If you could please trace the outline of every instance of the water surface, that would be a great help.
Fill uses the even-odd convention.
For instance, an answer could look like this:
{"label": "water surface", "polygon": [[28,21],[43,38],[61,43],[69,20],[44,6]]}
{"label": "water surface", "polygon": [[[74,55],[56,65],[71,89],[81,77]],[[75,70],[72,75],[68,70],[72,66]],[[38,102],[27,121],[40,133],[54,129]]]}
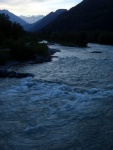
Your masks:
{"label": "water surface", "polygon": [[[28,64],[9,68],[19,72],[26,72],[34,74],[36,76],[33,78],[15,79],[0,79],[0,150],[113,150],[113,144],[112,142],[113,138],[113,66],[113,47],[109,46],[94,44],[89,44],[87,48],[83,48],[67,47],[56,44],[57,45],[49,45],[50,48],[60,49],[62,51],[55,54],[55,56],[59,56],[54,58],[52,62],[32,65]],[[100,51],[103,53],[91,53],[94,51]]]}

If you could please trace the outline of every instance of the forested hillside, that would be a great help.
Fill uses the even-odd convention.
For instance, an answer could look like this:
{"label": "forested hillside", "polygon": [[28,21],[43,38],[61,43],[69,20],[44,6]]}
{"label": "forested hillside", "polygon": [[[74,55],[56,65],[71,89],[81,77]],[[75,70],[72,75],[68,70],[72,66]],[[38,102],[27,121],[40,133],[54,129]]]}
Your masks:
{"label": "forested hillside", "polygon": [[[82,40],[83,46],[86,40],[89,42],[94,42],[104,44],[113,44],[113,0],[83,0],[81,3],[74,7],[70,9],[70,10],[59,16],[52,22],[42,29],[39,35],[43,37],[48,39],[57,41],[63,43],[68,43],[66,42],[72,43],[74,42],[75,44],[80,42],[80,44]],[[84,37],[88,37],[86,38],[84,40]]]}

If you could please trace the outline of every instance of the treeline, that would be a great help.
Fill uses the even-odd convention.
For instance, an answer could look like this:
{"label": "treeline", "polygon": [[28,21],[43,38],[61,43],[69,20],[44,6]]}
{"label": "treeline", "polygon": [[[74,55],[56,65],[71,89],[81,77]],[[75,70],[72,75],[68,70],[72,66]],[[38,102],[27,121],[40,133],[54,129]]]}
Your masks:
{"label": "treeline", "polygon": [[40,32],[38,33],[38,37],[40,37],[40,39],[44,39],[49,41],[61,43],[61,44],[71,46],[78,46],[83,47],[87,46],[88,43],[96,43],[109,45],[113,45],[113,32],[107,31],[80,31],[76,32],[78,31],[68,32],[67,31],[61,32],[53,32],[45,31],[47,32],[43,31],[45,32]]}
{"label": "treeline", "polygon": [[87,36],[88,42],[95,43],[103,44],[108,45],[113,45],[113,32],[111,31],[89,31],[91,32],[86,32]]}
{"label": "treeline", "polygon": [[14,60],[25,61],[31,59],[35,59],[37,55],[40,56],[47,57],[48,49],[48,47],[44,44],[40,44],[37,42],[36,37],[27,33],[23,30],[23,27],[19,24],[15,22],[14,23],[9,20],[9,16],[4,14],[0,14],[0,64],[3,64],[9,60]]}
{"label": "treeline", "polygon": [[56,42],[57,42],[63,45],[69,46],[73,46],[86,47],[88,43],[86,33],[84,32],[66,32],[68,31],[64,32],[49,32],[45,31],[47,32],[39,32],[37,36],[41,39],[40,40],[44,39],[49,41]]}
{"label": "treeline", "polygon": [[8,39],[12,39],[16,40],[23,36],[24,36],[25,33],[22,26],[18,23],[14,22],[14,23],[9,20],[9,16],[5,14],[0,14],[0,45],[4,44],[4,40],[5,41]]}

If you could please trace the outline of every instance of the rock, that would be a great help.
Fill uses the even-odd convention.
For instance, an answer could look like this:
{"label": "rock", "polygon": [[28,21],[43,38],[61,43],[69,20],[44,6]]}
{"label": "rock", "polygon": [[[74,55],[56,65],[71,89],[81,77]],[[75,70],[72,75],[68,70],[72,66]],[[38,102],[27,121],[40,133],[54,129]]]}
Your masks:
{"label": "rock", "polygon": [[34,60],[29,61],[30,64],[38,64],[46,62],[50,62],[54,56],[53,55],[57,52],[62,52],[60,50],[56,49],[49,49],[47,55],[45,56],[40,56],[36,55]]}
{"label": "rock", "polygon": [[100,51],[93,51],[90,53],[103,53]]}
{"label": "rock", "polygon": [[0,70],[0,78],[8,78],[6,77],[11,78],[22,78],[29,77],[33,77],[33,75],[28,73],[18,73],[14,71]]}
{"label": "rock", "polygon": [[32,64],[38,64],[46,62],[50,62],[52,58],[53,57],[47,56],[49,57],[45,57],[37,56],[36,59],[33,60],[29,63]]}
{"label": "rock", "polygon": [[56,53],[57,52],[62,52],[60,50],[56,49],[49,49],[49,55],[52,55]]}

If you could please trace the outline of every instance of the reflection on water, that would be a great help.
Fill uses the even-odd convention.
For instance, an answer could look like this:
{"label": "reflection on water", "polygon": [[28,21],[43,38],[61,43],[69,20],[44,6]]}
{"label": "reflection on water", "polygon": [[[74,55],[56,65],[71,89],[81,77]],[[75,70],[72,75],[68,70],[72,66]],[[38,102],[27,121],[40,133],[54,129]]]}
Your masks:
{"label": "reflection on water", "polygon": [[[51,48],[61,49],[61,53],[57,53],[54,55],[59,56],[53,62],[41,64],[21,66],[13,69],[22,72],[27,72],[35,74],[35,78],[15,79],[0,79],[0,141],[0,150],[112,150],[113,146],[112,142],[113,136],[113,128],[112,124],[113,120],[113,46],[103,46],[95,44],[90,44],[90,48],[72,48],[56,45],[50,45]],[[100,51],[103,53],[94,53],[90,53],[93,51]]]}

